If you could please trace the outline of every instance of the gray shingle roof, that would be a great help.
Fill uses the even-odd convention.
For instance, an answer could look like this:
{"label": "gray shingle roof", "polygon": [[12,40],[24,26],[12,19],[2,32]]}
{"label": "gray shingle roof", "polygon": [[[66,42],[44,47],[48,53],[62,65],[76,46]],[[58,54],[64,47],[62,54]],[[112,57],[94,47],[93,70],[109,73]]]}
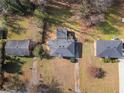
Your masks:
{"label": "gray shingle roof", "polygon": [[67,29],[60,27],[58,27],[57,30],[57,39],[67,39]]}
{"label": "gray shingle roof", "polygon": [[10,55],[19,56],[29,56],[30,54],[29,45],[30,47],[30,40],[9,40],[8,42],[7,40],[5,47],[5,51],[6,55]]}
{"label": "gray shingle roof", "polygon": [[50,54],[52,56],[56,56],[69,57],[75,57],[75,40],[71,39],[65,40],[67,39],[58,39],[56,40],[52,40],[48,42],[48,46],[49,45],[51,49]]}
{"label": "gray shingle roof", "polygon": [[122,51],[123,45],[122,41],[118,40],[97,40],[96,43],[96,56],[101,57],[115,58],[123,57],[122,56]]}

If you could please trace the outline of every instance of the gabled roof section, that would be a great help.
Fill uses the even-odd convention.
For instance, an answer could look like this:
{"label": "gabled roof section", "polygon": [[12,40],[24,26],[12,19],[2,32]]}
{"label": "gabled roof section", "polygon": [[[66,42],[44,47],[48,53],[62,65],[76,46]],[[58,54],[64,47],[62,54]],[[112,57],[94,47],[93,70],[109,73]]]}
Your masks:
{"label": "gabled roof section", "polygon": [[30,40],[10,40],[6,42],[5,49],[6,55],[20,56],[29,56],[30,54],[29,45],[30,47]]}
{"label": "gabled roof section", "polygon": [[60,27],[58,27],[57,30],[57,39],[67,39],[67,29]]}
{"label": "gabled roof section", "polygon": [[115,58],[123,57],[122,56],[122,51],[123,45],[122,41],[118,40],[97,40],[96,43],[96,56],[101,57]]}
{"label": "gabled roof section", "polygon": [[72,39],[67,39],[69,40],[63,39],[56,39],[58,40],[53,40],[48,42],[49,45],[51,49],[50,54],[52,56],[56,56],[69,57],[75,57],[75,41]]}

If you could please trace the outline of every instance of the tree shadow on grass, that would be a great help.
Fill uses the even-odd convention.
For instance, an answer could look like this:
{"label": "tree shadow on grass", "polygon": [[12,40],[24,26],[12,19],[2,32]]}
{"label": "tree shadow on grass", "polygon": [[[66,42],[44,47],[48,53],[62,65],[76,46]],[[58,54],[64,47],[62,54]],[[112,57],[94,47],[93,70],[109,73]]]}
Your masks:
{"label": "tree shadow on grass", "polygon": [[109,34],[107,35],[112,34],[116,34],[114,35],[119,34],[119,29],[118,29],[114,26],[118,26],[122,24],[121,19],[119,19],[123,16],[122,15],[120,12],[119,6],[120,7],[117,1],[116,4],[115,4],[110,8],[109,9],[107,14],[106,15],[106,22],[102,23],[98,26],[98,29],[102,31],[104,34]]}
{"label": "tree shadow on grass", "polygon": [[41,81],[37,88],[38,92],[39,93],[39,92],[42,93],[64,93],[62,89],[61,88],[60,82],[59,84],[58,81],[54,79],[48,84],[45,84],[44,81]]}
{"label": "tree shadow on grass", "polygon": [[110,35],[108,34],[119,34],[119,30],[115,27],[109,23],[107,22],[103,23],[101,23],[98,27],[99,30],[103,32],[102,33]]}
{"label": "tree shadow on grass", "polygon": [[11,29],[11,31],[17,34],[20,34],[25,32],[25,29],[21,27],[18,23],[13,23],[10,25],[9,26]]}
{"label": "tree shadow on grass", "polygon": [[69,8],[67,9],[68,8],[58,7],[47,6],[46,9],[47,13],[49,14],[48,21],[49,22],[56,25],[62,25],[60,24],[64,23],[65,19],[66,21],[71,15],[72,17],[72,13]]}
{"label": "tree shadow on grass", "polygon": [[110,13],[117,16],[122,16],[122,15],[119,11],[119,7],[118,9],[119,5],[116,4],[116,5],[110,8],[109,9],[109,13]]}
{"label": "tree shadow on grass", "polygon": [[6,57],[5,63],[4,63],[3,67],[3,71],[10,73],[15,73],[22,74],[22,72],[21,68],[24,63],[25,62],[22,62],[19,58],[13,57]]}
{"label": "tree shadow on grass", "polygon": [[107,21],[110,23],[112,24],[110,25],[117,26],[120,24],[122,24],[121,19],[118,18],[111,15],[107,15]]}
{"label": "tree shadow on grass", "polygon": [[26,87],[27,89],[26,84],[28,83],[25,79],[24,81],[20,79],[19,74],[15,74],[14,76],[10,76],[5,78],[4,81],[4,89],[7,90],[14,90],[13,93],[15,91],[17,93],[17,91],[21,91],[18,93],[22,92],[20,93],[26,93]]}
{"label": "tree shadow on grass", "polygon": [[119,26],[118,25],[122,24],[121,19],[123,15],[120,13],[120,8],[118,7],[120,7],[117,3],[116,5],[110,8],[108,13],[106,14],[106,18],[108,22],[109,22],[113,25]]}
{"label": "tree shadow on grass", "polygon": [[20,34],[25,32],[25,28],[21,27],[21,25],[17,22],[23,20],[19,18],[20,17],[14,16],[14,17],[9,15],[5,15],[4,18],[4,24],[6,27],[7,28],[8,28],[13,32],[17,34]]}

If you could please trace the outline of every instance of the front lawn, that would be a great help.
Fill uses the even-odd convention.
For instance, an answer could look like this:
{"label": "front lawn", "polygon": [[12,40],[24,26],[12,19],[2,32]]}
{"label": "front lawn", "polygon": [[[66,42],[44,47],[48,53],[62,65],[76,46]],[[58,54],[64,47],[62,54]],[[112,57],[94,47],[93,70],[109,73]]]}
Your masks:
{"label": "front lawn", "polygon": [[[84,54],[82,61],[80,63],[80,70],[81,88],[82,92],[93,93],[118,93],[119,89],[119,85],[118,70],[118,63],[104,63],[103,60],[94,56],[94,52],[93,43],[87,43],[85,44],[84,45],[84,49],[83,56]],[[89,67],[93,67],[91,66],[101,68],[105,71],[105,75],[104,77],[100,79],[92,77],[89,72]]]}

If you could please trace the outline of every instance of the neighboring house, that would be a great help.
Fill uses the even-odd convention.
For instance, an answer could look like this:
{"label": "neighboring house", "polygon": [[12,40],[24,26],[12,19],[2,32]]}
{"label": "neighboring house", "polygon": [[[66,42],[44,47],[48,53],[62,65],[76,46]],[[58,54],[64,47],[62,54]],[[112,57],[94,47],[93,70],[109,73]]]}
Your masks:
{"label": "neighboring house", "polygon": [[15,56],[30,56],[31,54],[31,41],[29,40],[8,40],[5,45],[5,54],[8,56],[12,56],[10,55]]}
{"label": "neighboring house", "polygon": [[56,56],[70,58],[75,58],[77,53],[75,53],[79,51],[76,51],[77,43],[76,45],[76,40],[72,38],[74,36],[71,36],[67,29],[59,27],[58,29],[57,27],[57,38],[54,40],[50,40],[49,39],[48,44],[50,48],[50,56]]}
{"label": "neighboring house", "polygon": [[123,42],[120,40],[97,40],[95,45],[96,51],[95,55],[98,57],[107,58],[120,58],[124,56],[123,53],[124,51],[123,50],[124,46],[123,48]]}

